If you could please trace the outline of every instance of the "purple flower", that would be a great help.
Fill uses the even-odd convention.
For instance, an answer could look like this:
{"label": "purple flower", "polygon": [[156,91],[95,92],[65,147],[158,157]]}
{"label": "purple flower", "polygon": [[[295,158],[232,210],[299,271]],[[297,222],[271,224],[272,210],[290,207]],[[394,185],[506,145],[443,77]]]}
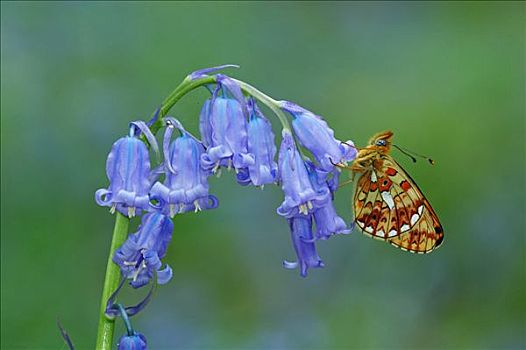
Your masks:
{"label": "purple flower", "polygon": [[[313,213],[314,220],[316,224],[316,230],[315,239],[327,239],[334,234],[348,234],[350,232],[344,220],[340,217],[337,214],[332,200],[327,200],[324,205],[316,209]],[[331,184],[332,186],[335,180],[337,184],[337,176],[316,168],[314,164],[310,161],[305,162],[313,188],[318,192],[323,192],[330,191],[332,194]],[[333,172],[340,173],[336,170],[333,170]]]}
{"label": "purple flower", "polygon": [[242,93],[238,85],[231,79],[225,76],[217,75],[217,86],[211,98],[205,102],[200,115],[200,130],[204,145],[207,147],[206,153],[201,156],[201,161],[204,168],[216,172],[221,166],[229,168],[236,165],[233,162],[234,157],[245,157],[247,153],[247,115],[246,104]]}
{"label": "purple flower", "polygon": [[[112,214],[117,209],[121,213],[130,217],[135,216],[136,212],[140,213],[140,210],[149,208],[149,200],[148,193],[151,186],[150,177],[150,166],[149,153],[145,144],[140,140],[133,136],[127,136],[116,141],[113,145],[111,151],[108,156],[106,166],[106,171],[110,184],[109,189],[98,189],[95,194],[95,199],[98,204],[102,206],[110,206]],[[132,134],[136,134],[134,130]]]}
{"label": "purple flower", "polygon": [[325,206],[316,210],[313,215],[316,226],[316,239],[328,239],[331,235],[336,234],[349,234],[351,231],[347,226],[344,220],[340,217],[337,214],[332,201],[329,201]]}
{"label": "purple flower", "polygon": [[121,337],[119,341],[117,346],[119,350],[146,350],[147,348],[147,342],[145,336],[140,333],[136,332],[135,331],[133,335],[125,335]]}
{"label": "purple flower", "polygon": [[356,156],[357,151],[352,142],[348,141],[344,143],[334,138],[334,132],[322,118],[303,108],[291,102],[284,101],[281,108],[290,113],[294,118],[292,125],[298,139],[301,144],[311,152],[319,164],[320,169],[327,171],[331,171],[336,163],[345,163],[353,160]]}
{"label": "purple flower", "polygon": [[237,154],[234,160],[234,167],[241,169],[246,168],[246,170],[239,172],[237,177],[239,182],[243,185],[251,183],[255,186],[261,186],[268,184],[275,183],[278,178],[278,167],[275,161],[276,147],[274,141],[274,136],[270,122],[265,118],[259,109],[254,99],[250,98],[248,102],[248,108],[250,115],[250,119],[248,125],[248,154]]}
{"label": "purple flower", "polygon": [[[209,194],[209,187],[207,179],[210,172],[201,168],[200,158],[204,152],[204,148],[200,142],[183,129],[179,122],[172,118],[167,118],[168,124],[165,135],[163,148],[165,156],[165,167],[166,177],[163,185],[159,182],[154,184],[150,192],[151,199],[159,201],[159,208],[162,208],[164,213],[172,217],[176,214],[192,210],[197,211],[203,209],[209,209],[217,206],[217,199]],[[174,127],[178,127],[182,135],[170,144],[170,140]]]}
{"label": "purple flower", "polygon": [[324,263],[318,255],[316,249],[312,233],[312,220],[310,216],[300,215],[288,219],[291,232],[291,238],[297,257],[297,261],[295,262],[284,261],[283,266],[288,269],[300,268],[300,273],[302,277],[306,277],[309,268],[315,268],[324,267]]}
{"label": "purple flower", "polygon": [[283,137],[279,154],[279,163],[278,163],[282,187],[285,196],[285,200],[277,210],[278,214],[290,218],[299,214],[307,215],[314,210],[325,205],[330,199],[330,191],[326,188],[321,187],[317,188],[313,187],[306,165],[299,153],[289,130],[285,130],[281,133]]}
{"label": "purple flower", "polygon": [[160,284],[166,284],[172,277],[172,269],[167,265],[162,269],[161,259],[165,256],[167,247],[172,238],[173,224],[170,218],[158,212],[153,212],[144,215],[140,226],[137,233],[131,234],[121,247],[116,250],[112,260],[120,266],[122,275],[126,278],[133,280],[129,283],[135,288],[138,288],[149,283],[155,272],[157,275],[157,282]]}

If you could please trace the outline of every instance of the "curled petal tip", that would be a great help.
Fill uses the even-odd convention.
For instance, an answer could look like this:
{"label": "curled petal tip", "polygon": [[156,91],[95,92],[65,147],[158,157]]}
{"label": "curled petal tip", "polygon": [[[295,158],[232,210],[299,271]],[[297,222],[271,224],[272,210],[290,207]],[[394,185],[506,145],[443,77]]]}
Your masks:
{"label": "curled petal tip", "polygon": [[298,267],[298,262],[290,262],[286,260],[284,260],[283,263],[283,267],[286,269],[294,269]]}
{"label": "curled petal tip", "polygon": [[300,236],[301,241],[302,241],[306,243],[312,243],[317,242],[315,241],[319,238],[315,237],[311,238],[307,238],[302,236],[301,238]]}
{"label": "curled petal tip", "polygon": [[95,200],[98,205],[102,206],[106,206],[110,204],[111,202],[111,191],[110,191],[106,189],[100,189],[95,192]]}
{"label": "curled petal tip", "polygon": [[194,72],[189,75],[190,80],[194,80],[205,76],[211,73],[221,70],[225,68],[238,68],[241,66],[234,64],[226,64],[224,65],[223,65],[212,67],[202,69]]}
{"label": "curled petal tip", "polygon": [[173,271],[169,265],[165,265],[167,266],[162,270],[158,270],[157,273],[157,283],[161,285],[169,282],[173,276]]}

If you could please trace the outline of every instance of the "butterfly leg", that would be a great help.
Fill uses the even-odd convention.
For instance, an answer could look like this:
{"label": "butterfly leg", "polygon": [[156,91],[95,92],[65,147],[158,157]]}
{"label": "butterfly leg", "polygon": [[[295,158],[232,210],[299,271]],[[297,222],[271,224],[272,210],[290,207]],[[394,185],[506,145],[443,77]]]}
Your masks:
{"label": "butterfly leg", "polygon": [[354,173],[352,178],[340,183],[338,186],[338,188],[340,188],[346,186],[348,184],[353,182],[354,180]]}
{"label": "butterfly leg", "polygon": [[371,161],[375,159],[377,155],[373,154],[368,154],[368,155],[358,158],[356,158],[351,166],[346,168],[353,171],[354,172],[360,172],[360,173],[364,172],[370,167]]}

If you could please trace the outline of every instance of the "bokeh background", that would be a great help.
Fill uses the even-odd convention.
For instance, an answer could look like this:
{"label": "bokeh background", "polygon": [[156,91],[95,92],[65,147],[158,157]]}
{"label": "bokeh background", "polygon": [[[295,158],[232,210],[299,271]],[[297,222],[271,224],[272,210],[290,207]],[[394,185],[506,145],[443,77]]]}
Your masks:
{"label": "bokeh background", "polygon": [[[112,142],[126,133],[129,121],[146,118],[189,71],[229,62],[241,65],[241,69],[227,71],[276,98],[292,100],[325,117],[339,137],[363,145],[374,132],[392,129],[399,144],[437,159],[434,168],[424,161],[414,164],[400,153],[393,153],[424,191],[442,220],[446,236],[443,247],[429,256],[414,256],[356,233],[318,244],[326,269],[311,270],[307,279],[281,267],[282,259],[294,259],[286,222],[274,212],[283,199],[278,187],[268,187],[263,191],[237,186],[231,174],[211,180],[211,190],[222,202],[217,210],[177,217],[175,234],[166,261],[175,268],[173,281],[159,289],[148,309],[133,320],[135,328],[147,336],[152,349],[208,349],[481,348],[526,348],[525,213],[525,3],[488,2],[452,3],[267,3],[263,2],[211,3],[78,3],[1,2],[1,346],[6,349],[65,349],[55,323],[58,316],[80,349],[94,347],[101,289],[113,224],[112,216],[93,202],[94,190],[108,185],[103,168]],[[172,109],[189,130],[197,131],[199,109],[208,94],[204,89],[186,97]],[[350,221],[352,185],[336,194],[339,214]],[[120,323],[116,335],[125,333]],[[128,293],[130,303],[138,297]]]}

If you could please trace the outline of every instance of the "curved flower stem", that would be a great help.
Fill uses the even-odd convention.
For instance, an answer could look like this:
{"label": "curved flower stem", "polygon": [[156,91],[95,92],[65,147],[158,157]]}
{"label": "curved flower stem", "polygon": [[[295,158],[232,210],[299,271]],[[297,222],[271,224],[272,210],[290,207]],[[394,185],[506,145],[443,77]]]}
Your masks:
{"label": "curved flower stem", "polygon": [[263,103],[271,109],[276,115],[280,121],[284,129],[290,130],[290,126],[287,118],[285,114],[279,107],[280,103],[262,92],[249,84],[239,80],[232,78],[240,87],[243,91],[249,94],[257,99]]}
{"label": "curved flower stem", "polygon": [[[211,76],[205,76],[192,80],[189,76],[176,88],[172,92],[162,103],[160,108],[159,119],[150,128],[154,135],[163,125],[162,119],[174,105],[177,102],[185,95],[191,91],[201,86],[215,83],[217,79],[215,75]],[[280,108],[280,102],[275,100],[254,87],[240,80],[231,78],[240,86],[241,90],[251,95],[269,107],[276,115],[280,121],[284,129],[290,130],[290,126],[287,118],[284,112]]]}
{"label": "curved flower stem", "polygon": [[107,303],[109,298],[118,285],[120,278],[120,269],[112,260],[113,254],[116,249],[123,244],[127,237],[129,221],[127,217],[118,212],[116,214],[114,230],[107,264],[103,290],[102,294],[97,339],[95,349],[100,350],[109,350],[112,348],[115,320],[110,318],[105,315]]}
{"label": "curved flower stem", "polygon": [[188,77],[177,87],[173,90],[171,94],[162,102],[160,109],[159,118],[150,128],[154,135],[159,129],[163,127],[162,118],[167,115],[168,111],[172,108],[175,103],[179,101],[182,97],[191,91],[201,86],[216,83],[216,76],[205,76],[193,80]]}
{"label": "curved flower stem", "polygon": [[119,311],[124,323],[127,330],[127,335],[129,336],[133,336],[134,334],[134,332],[130,322],[129,318],[125,309],[123,305],[121,304],[117,304]]}

